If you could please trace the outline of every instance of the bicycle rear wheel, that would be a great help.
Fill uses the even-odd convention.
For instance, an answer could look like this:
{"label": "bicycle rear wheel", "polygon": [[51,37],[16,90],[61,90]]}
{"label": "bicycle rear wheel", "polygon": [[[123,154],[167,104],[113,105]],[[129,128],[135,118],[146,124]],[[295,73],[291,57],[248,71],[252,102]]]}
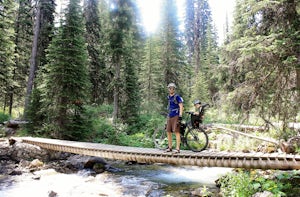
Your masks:
{"label": "bicycle rear wheel", "polygon": [[199,152],[205,149],[207,149],[206,148],[208,144],[208,136],[204,130],[200,127],[201,128],[189,128],[185,136],[187,145],[191,150],[195,152]]}
{"label": "bicycle rear wheel", "polygon": [[155,145],[156,148],[163,150],[163,149],[167,149],[168,147],[168,141],[167,137],[166,126],[162,126],[157,128],[156,129],[153,134],[153,141]]}

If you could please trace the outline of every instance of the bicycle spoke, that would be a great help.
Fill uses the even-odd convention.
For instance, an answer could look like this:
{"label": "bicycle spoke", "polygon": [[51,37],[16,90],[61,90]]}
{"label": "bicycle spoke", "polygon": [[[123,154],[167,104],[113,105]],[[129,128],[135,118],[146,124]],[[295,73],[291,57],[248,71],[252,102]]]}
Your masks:
{"label": "bicycle spoke", "polygon": [[208,137],[204,130],[201,128],[193,128],[188,130],[185,137],[186,137],[187,144],[189,148],[193,151],[198,152],[203,150],[207,147],[208,143]]}
{"label": "bicycle spoke", "polygon": [[168,147],[168,143],[167,134],[165,128],[166,127],[160,127],[156,129],[153,134],[153,141],[155,145],[156,148],[162,149],[166,149]]}

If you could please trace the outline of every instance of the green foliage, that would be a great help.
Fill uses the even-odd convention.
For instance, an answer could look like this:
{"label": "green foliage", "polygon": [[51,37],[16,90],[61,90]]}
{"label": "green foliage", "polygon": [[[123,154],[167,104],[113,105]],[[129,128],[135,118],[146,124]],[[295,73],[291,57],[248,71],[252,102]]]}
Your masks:
{"label": "green foliage", "polygon": [[152,135],[155,129],[158,125],[162,125],[166,118],[158,114],[148,114],[140,115],[134,125],[130,126],[120,123],[112,123],[112,112],[113,110],[111,105],[102,105],[98,106],[94,105],[86,107],[92,125],[89,129],[88,137],[81,139],[81,141],[88,141],[100,143],[122,145],[128,146],[147,147],[153,147]]}
{"label": "green foliage", "polygon": [[213,196],[213,193],[208,189],[210,188],[208,188],[204,185],[201,189],[201,195],[202,197],[206,197]]}
{"label": "green foliage", "polygon": [[42,101],[47,118],[47,124],[53,124],[53,127],[58,129],[53,133],[57,138],[72,139],[79,139],[85,136],[85,135],[88,130],[89,121],[86,115],[84,104],[89,102],[89,89],[90,85],[89,81],[87,65],[87,52],[84,37],[84,27],[81,7],[78,0],[71,0],[66,10],[65,19],[57,34],[53,39],[49,47],[48,64],[46,65],[43,78],[44,82],[41,87],[43,99]]}
{"label": "green foliage", "polygon": [[100,119],[96,121],[94,119],[94,126],[93,124],[95,131],[88,137],[94,142],[96,142],[108,144],[118,144],[119,140],[118,135],[117,137],[116,131],[112,124],[106,119]]}
{"label": "green foliage", "polygon": [[245,197],[249,197],[258,192],[269,191],[275,196],[286,196],[285,192],[291,188],[291,184],[285,184],[281,181],[289,176],[284,177],[283,175],[279,175],[277,178],[273,179],[264,178],[259,172],[251,171],[244,171],[240,170],[237,172],[229,173],[218,180],[221,186],[221,191],[224,197],[225,196],[239,197],[241,196]]}
{"label": "green foliage", "polygon": [[12,103],[8,103],[12,97],[12,94],[15,87],[14,78],[13,80],[15,65],[15,47],[16,47],[14,42],[15,38],[15,33],[14,26],[15,22],[14,20],[16,16],[15,9],[16,11],[16,5],[15,1],[11,0],[6,0],[1,2],[0,27],[0,46],[1,50],[0,55],[0,101],[3,105],[4,109],[8,106],[10,107],[9,111],[11,111]]}
{"label": "green foliage", "polygon": [[128,3],[128,10],[131,20],[130,29],[126,34],[125,45],[124,47],[126,48],[124,56],[124,61],[125,65],[123,75],[124,84],[123,87],[123,91],[121,99],[122,103],[121,108],[121,116],[123,121],[130,126],[135,124],[138,118],[140,110],[141,100],[141,96],[139,86],[139,82],[138,70],[141,64],[142,50],[142,46],[141,38],[139,30],[139,20],[138,14],[137,5],[133,3]]}
{"label": "green foliage", "polygon": [[82,141],[80,140],[85,139],[90,135],[90,131],[92,128],[92,122],[89,115],[84,107],[85,106],[78,106],[76,110],[75,108],[75,114],[71,116],[70,117],[69,125],[65,128],[66,130],[62,132],[61,137],[62,135],[63,139],[68,139],[78,141]]}
{"label": "green foliage", "polygon": [[[252,184],[254,189],[260,191],[268,191],[272,192],[275,196],[286,196],[284,192],[280,191],[284,188],[284,185],[282,183],[272,180],[266,180],[265,178],[259,177],[253,181]],[[288,184],[286,187],[290,187]]]}
{"label": "green foliage", "polygon": [[[198,97],[195,93],[199,94],[204,93],[205,100],[211,100],[215,95],[220,87],[215,83],[215,79],[217,74],[214,70],[218,63],[217,42],[217,34],[213,24],[212,18],[211,9],[207,0],[199,0],[195,1],[186,1],[186,9],[185,28],[184,37],[185,35],[187,61],[193,73],[188,73],[189,77],[185,82],[187,87],[185,87],[188,92],[188,99],[193,99],[195,96]],[[200,85],[203,81],[203,91],[199,92]],[[196,83],[198,83],[196,87],[195,86]],[[191,91],[193,93],[191,96]]]}
{"label": "green foliage", "polygon": [[142,94],[141,110],[146,113],[150,113],[153,111],[157,111],[161,110],[164,102],[166,92],[161,90],[164,84],[161,83],[163,79],[161,68],[160,58],[159,60],[160,50],[159,40],[157,35],[151,35],[146,38],[145,42],[144,51],[144,55],[142,61],[141,67],[139,70],[139,77],[141,96]]}
{"label": "green foliage", "polygon": [[221,191],[224,196],[238,197],[242,196],[246,197],[250,196],[255,193],[253,185],[251,185],[250,175],[241,171],[238,173],[230,173],[219,179],[219,183],[221,184]]}
{"label": "green foliage", "polygon": [[114,109],[113,118],[114,122],[117,122],[119,118],[127,124],[134,124],[138,115],[140,100],[137,72],[137,68],[140,63],[139,61],[140,57],[139,49],[140,45],[138,40],[139,38],[138,33],[137,22],[134,4],[131,1],[122,0],[118,1],[112,1],[114,8],[110,13],[110,18],[111,28],[109,32],[109,47],[110,45],[109,53],[111,57],[111,62],[113,70],[114,80],[112,81],[114,100]]}
{"label": "green foliage", "polygon": [[111,105],[104,104],[100,105],[96,105],[92,104],[94,105],[87,106],[88,114],[90,114],[91,117],[94,118],[102,117],[107,118],[111,118],[111,114],[113,113],[113,106]]}
{"label": "green foliage", "polygon": [[300,147],[296,146],[298,147],[295,147],[295,152],[296,154],[300,154]]}
{"label": "green foliage", "polygon": [[[37,60],[37,76],[33,82],[35,89],[32,93],[29,114],[28,134],[41,136],[62,137],[109,143],[139,144],[138,139],[147,146],[152,133],[158,124],[166,120],[155,113],[166,108],[166,87],[167,82],[175,82],[178,86],[178,93],[185,99],[185,109],[189,108],[190,100],[197,98],[212,104],[216,109],[210,108],[205,117],[205,122],[234,123],[247,122],[255,124],[263,120],[267,123],[277,121],[283,122],[280,132],[272,131],[268,134],[285,138],[295,134],[286,128],[288,122],[299,122],[299,81],[299,65],[298,61],[299,41],[299,1],[237,0],[235,20],[231,34],[222,49],[218,50],[216,33],[211,20],[211,12],[207,0],[187,1],[186,26],[184,34],[179,30],[179,20],[174,2],[170,0],[162,2],[162,19],[158,33],[141,39],[136,1],[121,0],[109,1],[84,1],[84,17],[79,0],[72,0],[63,14],[62,20],[57,29],[53,29],[54,0],[40,0],[42,18]],[[0,61],[0,103],[4,111],[8,108],[20,108],[24,100],[24,91],[28,74],[28,64],[31,54],[33,15],[34,11],[30,1],[24,0],[17,1],[7,0],[2,2],[4,8],[1,13],[0,44],[1,48]],[[119,119],[113,124],[110,119],[115,111]],[[109,105],[87,106],[91,103],[100,104],[106,103]],[[111,107],[115,95],[117,98]],[[185,47],[183,34],[186,40]],[[45,57],[47,54],[47,66]]]}
{"label": "green foliage", "polygon": [[282,172],[278,174],[275,176],[276,180],[280,181],[284,186],[282,191],[286,193],[288,197],[289,196],[294,196],[299,194],[300,190],[299,186],[300,180],[300,178],[299,171],[295,170],[292,171]]}
{"label": "green foliage", "polygon": [[158,124],[163,123],[161,122],[166,118],[158,114],[141,114],[133,126],[129,127],[128,130],[130,131],[129,134],[143,133],[145,136],[150,137],[152,136],[154,130],[157,126]]}
{"label": "green foliage", "polygon": [[[32,50],[32,46],[33,38],[32,40],[33,30],[33,26],[34,20],[33,22],[35,10],[34,12],[35,5],[33,6],[31,1],[25,0],[16,1],[19,5],[16,7],[18,8],[16,12],[17,17],[15,17],[15,26],[14,24],[15,32],[15,37],[13,40],[16,46],[14,50],[14,58],[15,66],[13,74],[14,85],[12,89],[10,90],[11,94],[11,104],[12,112],[17,110],[18,108],[22,108],[24,103],[24,91],[28,83],[28,69]],[[47,35],[48,39],[51,36]],[[24,110],[22,109],[22,114]]]}
{"label": "green foliage", "polygon": [[108,51],[108,46],[109,40],[107,37],[109,30],[107,22],[108,18],[108,8],[107,2],[95,0],[89,1],[84,1],[84,11],[85,23],[86,31],[85,36],[87,44],[87,48],[89,57],[89,73],[92,85],[91,90],[91,102],[98,104],[103,104],[105,98],[109,97],[112,90],[108,86],[112,79],[112,75],[110,73],[109,64],[106,60]]}
{"label": "green foliage", "polygon": [[210,101],[209,96],[208,86],[208,82],[205,77],[203,73],[201,72],[200,71],[196,77],[196,79],[194,85],[192,87],[192,100],[198,99],[202,102],[204,103],[206,101]]}
{"label": "green foliage", "polygon": [[[177,92],[179,93],[184,97],[183,92],[184,94],[183,88],[185,84],[187,77],[185,73],[186,71],[186,64],[184,58],[183,44],[180,38],[179,29],[179,21],[177,15],[177,11],[176,4],[174,4],[172,0],[166,0],[162,2],[162,19],[161,19],[159,35],[160,41],[160,57],[159,59],[161,64],[160,71],[162,77],[160,79],[161,86],[158,92],[162,98],[165,98],[166,93],[167,95],[166,87],[168,83],[173,82],[178,86]],[[163,106],[167,106],[167,99],[165,99]]]}
{"label": "green foliage", "polygon": [[139,116],[139,118],[136,123],[134,127],[128,127],[129,132],[126,133],[130,133],[128,134],[125,133],[127,132],[122,132],[120,136],[119,134],[121,144],[127,146],[146,147],[153,148],[154,144],[153,143],[152,136],[154,131],[158,126],[163,125],[166,119],[165,117],[159,114],[144,114]]}
{"label": "green foliage", "polygon": [[230,124],[234,124],[239,123],[240,118],[239,115],[233,112],[228,105],[229,104],[223,104],[223,105],[217,108],[211,108],[208,110],[207,111],[206,116],[205,116],[208,121],[208,122],[219,123]]}
{"label": "green foliage", "polygon": [[[267,123],[274,121],[283,121],[281,130],[284,134],[287,128],[287,122],[294,120],[299,110],[299,95],[296,90],[300,84],[296,82],[296,76],[300,74],[297,70],[296,52],[299,47],[299,32],[297,28],[299,25],[299,14],[295,11],[297,3],[291,4],[287,1],[273,2],[266,0],[260,2],[243,0],[237,2],[235,17],[235,23],[230,42],[227,43],[222,51],[222,56],[226,65],[228,65],[226,89],[228,91],[227,102],[236,113],[242,113],[246,116],[242,120],[247,119],[247,115],[254,112]],[[284,10],[282,13],[275,10]]]}
{"label": "green foliage", "polygon": [[9,120],[10,118],[11,117],[7,114],[2,112],[0,112],[0,123],[2,123]]}
{"label": "green foliage", "polygon": [[126,124],[130,125],[134,125],[138,119],[138,115],[140,108],[139,109],[140,103],[140,93],[138,85],[138,80],[137,73],[135,68],[137,67],[137,62],[133,56],[132,53],[136,47],[132,46],[128,46],[128,48],[133,48],[131,49],[129,54],[125,55],[126,56],[125,60],[126,64],[124,71],[125,82],[124,85],[124,94],[121,95],[122,100],[121,109],[121,115],[122,119]]}
{"label": "green foliage", "polygon": [[26,112],[26,118],[28,122],[29,123],[25,125],[25,127],[29,135],[36,134],[38,134],[40,129],[41,128],[46,117],[44,112],[40,110],[42,109],[41,95],[41,91],[37,88],[35,89],[34,89],[31,96],[30,103]]}
{"label": "green foliage", "polygon": [[91,106],[87,106],[86,108],[88,116],[88,118],[91,122],[91,126],[89,129],[88,135],[82,140],[92,142],[110,144],[118,144],[119,142],[118,131],[119,131],[112,123],[111,116],[112,118],[113,107],[110,105],[93,105]]}
{"label": "green foliage", "polygon": [[130,135],[126,135],[126,133],[122,133],[118,136],[120,141],[120,145],[126,146],[137,147],[149,148],[153,148],[153,143],[152,138],[148,138],[150,137],[144,134],[146,133],[140,132],[142,133],[138,133]]}
{"label": "green foliage", "polygon": [[47,54],[46,49],[48,48],[49,44],[52,39],[54,31],[54,22],[55,18],[54,13],[55,15],[55,9],[56,5],[55,0],[41,0],[39,3],[41,8],[40,13],[41,11],[40,28],[40,32],[38,36],[39,38],[38,48],[37,68],[40,68],[44,66],[47,62],[46,56]]}

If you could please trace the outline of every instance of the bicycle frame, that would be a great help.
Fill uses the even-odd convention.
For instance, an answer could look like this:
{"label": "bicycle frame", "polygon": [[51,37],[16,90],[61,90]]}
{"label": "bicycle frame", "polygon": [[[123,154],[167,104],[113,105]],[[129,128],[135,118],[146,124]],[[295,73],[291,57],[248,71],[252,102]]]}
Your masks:
{"label": "bicycle frame", "polygon": [[[182,144],[190,149],[195,152],[199,152],[203,150],[207,147],[208,143],[208,137],[206,133],[203,128],[199,125],[198,126],[194,125],[192,125],[192,120],[188,120],[185,122],[181,122],[180,125],[180,136]],[[168,142],[166,128],[166,124],[165,122],[164,126],[160,126],[154,131],[153,136],[153,140],[156,148],[162,149],[166,149],[168,146]],[[184,112],[190,114],[190,117],[192,117],[193,112]]]}

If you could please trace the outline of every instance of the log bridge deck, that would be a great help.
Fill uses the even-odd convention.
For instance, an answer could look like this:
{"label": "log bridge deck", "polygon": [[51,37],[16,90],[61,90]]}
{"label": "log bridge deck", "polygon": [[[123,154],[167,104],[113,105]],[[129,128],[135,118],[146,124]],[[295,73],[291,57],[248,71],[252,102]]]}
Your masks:
{"label": "log bridge deck", "polygon": [[283,153],[264,153],[260,152],[254,153],[232,152],[227,152],[223,151],[219,152],[215,151],[205,150],[201,152],[194,152],[187,150],[183,150],[178,154],[167,153],[161,150],[150,148],[146,148],[122,146],[111,145],[95,143],[62,140],[41,138],[25,137],[17,138],[24,143],[36,145],[42,148],[52,150],[99,157],[117,160],[132,161],[143,163],[164,163],[176,165],[190,165],[204,167],[226,167],[235,168],[258,169],[278,169],[285,170],[300,169],[300,155],[296,155]]}

